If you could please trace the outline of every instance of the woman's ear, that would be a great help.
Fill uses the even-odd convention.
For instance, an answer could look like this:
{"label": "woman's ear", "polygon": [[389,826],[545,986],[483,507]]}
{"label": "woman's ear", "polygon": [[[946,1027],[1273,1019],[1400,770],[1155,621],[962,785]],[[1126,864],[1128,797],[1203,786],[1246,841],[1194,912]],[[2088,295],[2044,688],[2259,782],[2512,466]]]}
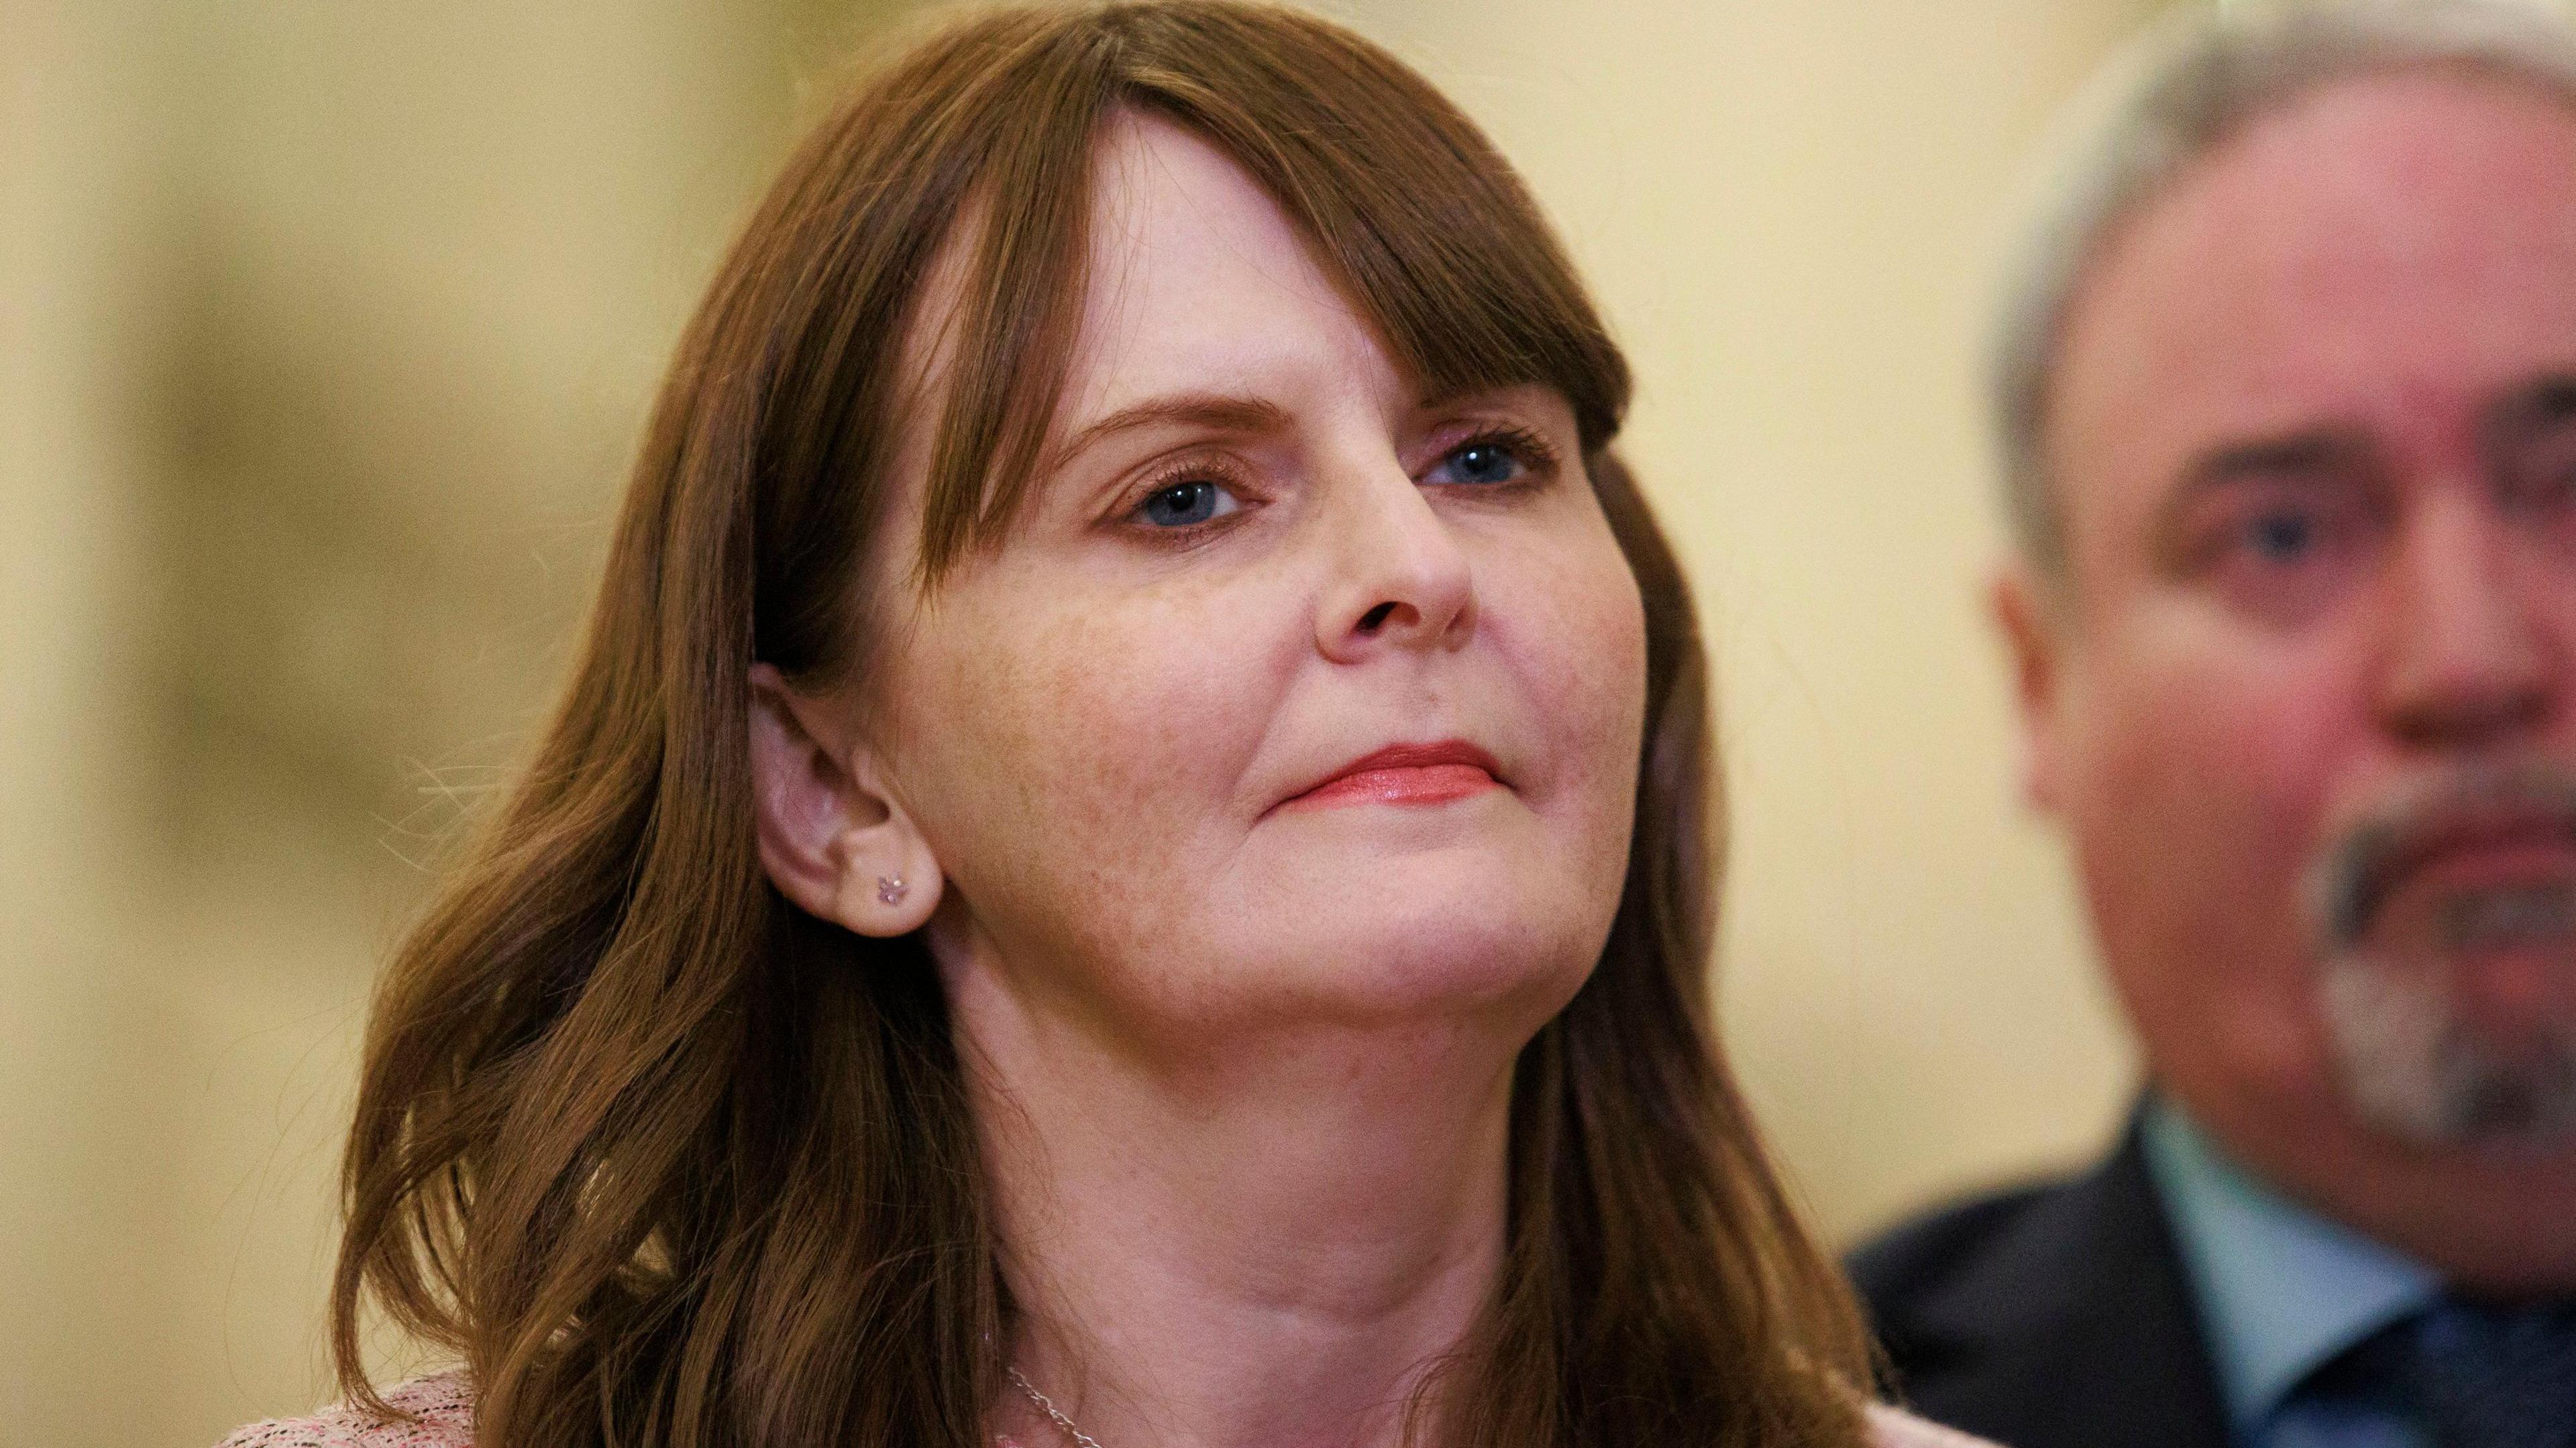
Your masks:
{"label": "woman's ear", "polygon": [[810,913],[871,937],[895,937],[915,931],[929,919],[942,894],[942,874],[927,842],[888,787],[881,761],[829,707],[794,693],[774,666],[761,662],[750,670],[749,722],[759,850],[764,870],[785,896]]}

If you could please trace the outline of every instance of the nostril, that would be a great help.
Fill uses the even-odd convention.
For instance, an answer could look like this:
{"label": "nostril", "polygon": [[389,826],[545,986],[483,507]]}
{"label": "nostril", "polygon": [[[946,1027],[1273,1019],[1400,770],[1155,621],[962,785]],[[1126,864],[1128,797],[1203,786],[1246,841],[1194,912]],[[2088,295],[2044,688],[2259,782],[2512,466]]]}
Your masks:
{"label": "nostril", "polygon": [[1373,633],[1383,625],[1396,607],[1395,602],[1383,602],[1367,612],[1359,621],[1357,627],[1360,633]]}

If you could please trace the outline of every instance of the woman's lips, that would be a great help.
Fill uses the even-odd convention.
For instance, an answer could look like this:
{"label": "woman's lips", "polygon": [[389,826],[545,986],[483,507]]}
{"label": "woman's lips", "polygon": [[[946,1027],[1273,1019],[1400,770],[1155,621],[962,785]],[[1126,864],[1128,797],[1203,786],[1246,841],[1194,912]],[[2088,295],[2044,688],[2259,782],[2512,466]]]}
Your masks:
{"label": "woman's lips", "polygon": [[1351,762],[1326,780],[1283,802],[1281,808],[1298,810],[1354,804],[1433,805],[1455,801],[1499,786],[1497,765],[1486,752],[1462,741],[1446,741],[1436,745],[1394,745]]}

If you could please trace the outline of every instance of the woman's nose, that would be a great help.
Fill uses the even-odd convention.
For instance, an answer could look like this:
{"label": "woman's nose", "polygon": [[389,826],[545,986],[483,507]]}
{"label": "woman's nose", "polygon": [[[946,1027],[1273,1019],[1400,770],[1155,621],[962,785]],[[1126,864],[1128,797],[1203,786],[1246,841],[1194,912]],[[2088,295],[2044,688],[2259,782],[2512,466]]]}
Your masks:
{"label": "woman's nose", "polygon": [[1477,606],[1470,562],[1457,534],[1426,494],[1391,457],[1345,476],[1325,526],[1333,532],[1334,567],[1318,612],[1318,647],[1336,662],[1356,662],[1389,649],[1429,650],[1460,647],[1473,633]]}

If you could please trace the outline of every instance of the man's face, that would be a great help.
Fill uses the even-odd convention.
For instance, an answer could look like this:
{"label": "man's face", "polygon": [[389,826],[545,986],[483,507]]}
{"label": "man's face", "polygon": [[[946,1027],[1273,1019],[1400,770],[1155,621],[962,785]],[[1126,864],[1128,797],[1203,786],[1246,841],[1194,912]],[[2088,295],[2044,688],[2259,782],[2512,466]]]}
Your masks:
{"label": "man's face", "polygon": [[2443,74],[2407,73],[2337,84],[2276,111],[2187,171],[2096,257],[2062,334],[2045,450],[2067,531],[2064,578],[2006,577],[1998,604],[2020,655],[2034,794],[2071,832],[2107,962],[2160,1082],[2237,1156],[2298,1196],[2465,1279],[2506,1286],[2576,1283],[2576,997],[2576,355],[2576,111],[2530,90]]}

